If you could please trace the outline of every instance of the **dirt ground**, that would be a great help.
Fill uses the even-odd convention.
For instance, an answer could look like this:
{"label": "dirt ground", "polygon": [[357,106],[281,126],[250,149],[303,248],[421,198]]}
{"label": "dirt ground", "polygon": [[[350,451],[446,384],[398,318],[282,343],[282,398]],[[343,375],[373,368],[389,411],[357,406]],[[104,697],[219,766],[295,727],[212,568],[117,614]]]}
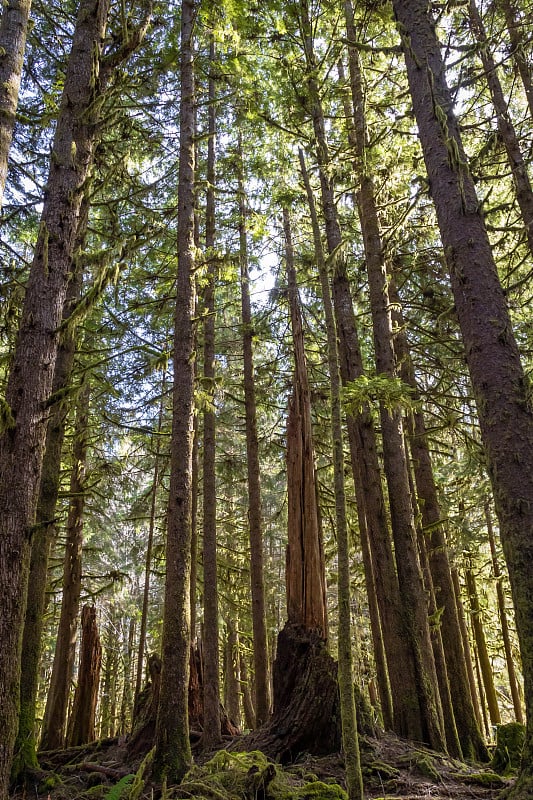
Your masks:
{"label": "dirt ground", "polygon": [[[388,734],[376,739],[362,739],[361,748],[365,795],[366,800],[389,800],[396,798],[408,800],[495,800],[512,781],[495,774],[487,765],[466,764]],[[25,786],[16,787],[11,796],[15,800],[75,800],[126,800],[130,796],[128,786],[121,792],[117,790],[117,783],[135,779],[123,777],[138,771],[141,759],[128,760],[126,743],[116,738],[82,747],[42,754],[40,758],[41,769],[30,776]],[[331,797],[335,785],[344,786],[344,768],[340,754],[320,758],[304,756],[280,773],[286,786],[283,798],[310,798]],[[187,790],[171,789],[166,797],[183,797],[210,798],[219,796],[220,783],[211,795],[206,788],[196,792],[193,785],[207,787],[202,771],[206,755],[198,758],[194,781]],[[249,790],[241,789],[237,779],[233,785],[229,778],[230,791],[219,797],[254,799]],[[159,787],[147,783],[135,797],[157,800],[160,795]],[[281,798],[273,784],[266,792],[255,793],[255,797],[270,800]],[[228,754],[230,769],[233,756]]]}

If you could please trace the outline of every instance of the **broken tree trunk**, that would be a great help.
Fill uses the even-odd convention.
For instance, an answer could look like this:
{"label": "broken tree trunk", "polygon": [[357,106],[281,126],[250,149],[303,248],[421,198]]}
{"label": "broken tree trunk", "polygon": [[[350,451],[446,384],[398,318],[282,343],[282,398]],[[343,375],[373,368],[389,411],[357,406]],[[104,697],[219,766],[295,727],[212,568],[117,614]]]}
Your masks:
{"label": "broken tree trunk", "polygon": [[95,717],[102,656],[102,651],[96,621],[96,609],[92,606],[84,606],[82,610],[81,626],[82,632],[78,678],[71,715],[69,721],[67,737],[67,746],[72,747],[82,745],[95,739]]}

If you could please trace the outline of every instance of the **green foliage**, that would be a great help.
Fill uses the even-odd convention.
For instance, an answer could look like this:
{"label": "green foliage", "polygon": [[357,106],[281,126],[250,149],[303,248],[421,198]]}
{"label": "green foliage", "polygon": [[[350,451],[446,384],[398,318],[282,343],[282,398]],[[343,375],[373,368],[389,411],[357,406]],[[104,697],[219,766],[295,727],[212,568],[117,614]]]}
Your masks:
{"label": "green foliage", "polygon": [[121,778],[119,782],[112,787],[104,796],[104,800],[121,800],[121,798],[131,797],[131,794],[126,791],[136,776],[135,774],[128,774]]}
{"label": "green foliage", "polygon": [[15,427],[15,422],[10,406],[4,398],[0,397],[0,433]]}
{"label": "green foliage", "polygon": [[392,378],[384,374],[369,376],[363,375],[345,385],[343,393],[343,402],[345,407],[350,413],[355,414],[361,411],[365,405],[375,406],[377,404],[382,405],[390,411],[400,408],[404,410],[412,410],[417,406],[413,396],[413,389],[396,376]]}

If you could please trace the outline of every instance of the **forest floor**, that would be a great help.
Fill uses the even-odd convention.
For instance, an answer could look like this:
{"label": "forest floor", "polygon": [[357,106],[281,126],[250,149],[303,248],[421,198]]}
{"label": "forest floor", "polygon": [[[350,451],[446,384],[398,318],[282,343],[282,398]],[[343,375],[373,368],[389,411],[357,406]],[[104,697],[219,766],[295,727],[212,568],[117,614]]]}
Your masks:
{"label": "forest floor", "polygon": [[[365,796],[369,800],[390,800],[397,798],[408,800],[495,800],[511,781],[496,774],[485,765],[464,763],[387,734],[377,739],[362,739],[362,756]],[[268,761],[259,753],[238,753],[219,751],[209,760],[202,756],[179,787],[168,787],[165,798],[192,798],[211,800],[251,800],[262,798],[266,800],[332,800],[346,797],[337,787],[344,786],[344,768],[341,756],[303,757],[291,766],[270,768],[271,776],[266,792],[257,788],[257,776],[268,767]],[[128,759],[127,746],[121,739],[111,739],[81,747],[41,754],[40,769],[30,776],[25,786],[16,788],[10,796],[16,800],[75,800],[136,800],[144,798],[157,799],[161,794],[159,788],[141,780],[143,768],[138,759],[134,762]]]}

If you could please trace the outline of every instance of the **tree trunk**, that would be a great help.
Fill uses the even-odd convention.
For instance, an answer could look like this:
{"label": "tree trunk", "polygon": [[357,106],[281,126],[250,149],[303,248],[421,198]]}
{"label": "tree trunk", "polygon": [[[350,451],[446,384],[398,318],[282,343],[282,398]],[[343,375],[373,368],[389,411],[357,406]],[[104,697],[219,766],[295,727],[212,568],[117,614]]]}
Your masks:
{"label": "tree trunk", "polygon": [[481,732],[483,721],[481,715],[481,704],[477,692],[470,644],[463,605],[461,597],[461,590],[458,571],[456,568],[452,568],[451,573],[454,590],[454,595],[462,642],[462,649],[464,656],[464,660],[467,672],[471,700],[476,718],[478,728]]}
{"label": "tree trunk", "polygon": [[[21,661],[25,668],[21,672],[19,724],[12,775],[13,781],[17,781],[27,768],[37,767],[36,710],[39,665],[48,574],[48,561],[51,544],[56,532],[55,516],[60,483],[61,461],[67,414],[70,397],[64,398],[53,405],[48,423],[36,514],[36,530],[32,541],[29,574],[29,581],[32,591],[28,593],[23,635]],[[65,392],[70,383],[77,341],[76,331],[68,325],[59,345],[52,387],[52,394]],[[62,316],[63,322],[68,319],[80,296],[83,277],[82,258],[74,258],[72,277],[69,283]],[[89,203],[85,197],[81,210],[75,252],[79,253],[85,238],[87,226]]]}
{"label": "tree trunk", "polygon": [[[482,737],[472,698],[455,597],[443,520],[439,503],[426,431],[424,415],[418,407],[412,413],[408,433],[417,494],[420,499],[420,509],[425,541],[428,551],[429,562],[445,658],[449,675],[453,675],[453,685],[452,700],[454,717],[463,757],[470,760],[488,761],[488,752]],[[415,400],[419,401],[420,397],[408,345],[400,301],[394,279],[391,275],[389,286],[390,299],[396,311],[396,349],[401,368],[401,376],[404,382],[412,387]]]}
{"label": "tree trunk", "polygon": [[251,581],[254,673],[256,726],[260,727],[267,721],[270,712],[269,665],[266,619],[263,565],[263,532],[259,460],[256,413],[255,385],[253,359],[253,332],[250,297],[246,224],[246,199],[244,183],[242,143],[239,133],[239,149],[237,166],[239,213],[239,224],[242,322],[243,338],[243,374],[245,411],[248,493],[248,519],[250,535],[250,577]]}
{"label": "tree trunk", "polygon": [[488,653],[477,589],[475,578],[472,568],[468,567],[465,571],[465,576],[470,605],[472,624],[483,684],[488,706],[491,724],[496,725],[500,724],[501,720],[494,683],[493,673]]}
{"label": "tree trunk", "polygon": [[94,607],[85,605],[82,611],[81,624],[82,633],[80,651],[80,662],[76,689],[68,728],[67,741],[67,747],[76,747],[95,740],[95,718],[102,654],[96,621],[96,612]]}
{"label": "tree trunk", "polygon": [[4,4],[0,24],[0,176],[0,208],[1,210],[7,176],[8,159],[15,123],[25,50],[29,16],[31,7],[31,0],[9,0]]}
{"label": "tree trunk", "polygon": [[484,509],[492,560],[493,572],[496,583],[497,598],[499,615],[511,693],[516,721],[523,724],[524,720],[513,656],[503,587],[502,583],[503,579],[498,559],[489,501],[487,498],[484,504]]}
{"label": "tree trunk", "polygon": [[326,642],[327,638],[327,617],[324,555],[318,510],[312,429],[310,392],[305,361],[304,340],[289,229],[285,214],[286,254],[288,277],[288,288],[294,355],[293,393],[290,402],[287,426],[288,541],[286,559],[287,616],[289,624],[301,625],[307,630],[317,632]]}
{"label": "tree trunk", "polygon": [[516,197],[526,232],[527,241],[531,255],[533,255],[533,193],[525,161],[521,149],[517,134],[512,121],[499,78],[496,64],[492,55],[481,16],[478,10],[475,0],[469,0],[468,7],[471,31],[478,45],[478,52],[483,65],[485,76],[490,93],[496,116],[499,132],[506,151],[508,161],[514,181]]}
{"label": "tree trunk", "polygon": [[197,8],[197,0],[182,0],[180,82],[181,89],[177,251],[178,255],[177,293],[175,312],[173,371],[174,376],[169,503],[167,533],[165,595],[163,626],[161,687],[156,730],[156,747],[153,765],[154,776],[159,779],[166,777],[170,783],[179,783],[191,763],[188,718],[188,686],[190,642],[191,494],[194,394],[193,322],[194,308],[194,88],[193,61],[193,34]]}
{"label": "tree trunk", "polygon": [[65,79],[65,86],[52,149],[50,170],[34,257],[27,286],[23,312],[6,392],[5,423],[0,438],[0,607],[0,717],[3,727],[3,740],[0,746],[0,799],[5,799],[18,721],[20,657],[30,550],[45,441],[47,416],[45,406],[51,392],[59,335],[59,329],[69,278],[83,192],[92,160],[100,105],[97,100],[100,95],[99,61],[108,9],[108,0],[83,0],[80,7]]}
{"label": "tree trunk", "polygon": [[239,639],[238,632],[234,619],[228,622],[228,632],[225,651],[225,707],[228,715],[232,722],[239,728],[241,727],[240,694],[240,672]]}
{"label": "tree trunk", "polygon": [[[445,750],[446,746],[444,732],[440,723],[442,714],[428,620],[428,608],[417,551],[415,525],[410,493],[407,460],[405,451],[401,407],[390,409],[381,402],[380,407],[384,468],[387,483],[398,580],[403,609],[404,626],[414,658],[418,699],[424,738],[434,749]],[[349,49],[350,79],[354,111],[353,126],[355,153],[354,170],[358,181],[357,202],[367,269],[376,366],[376,372],[394,379],[396,373],[396,360],[394,351],[391,310],[388,294],[387,273],[372,178],[368,171],[366,152],[366,126],[361,71],[357,51],[353,47]],[[348,36],[355,39],[355,32],[351,2],[345,2]]]}
{"label": "tree trunk", "polygon": [[126,732],[130,727],[129,723],[131,719],[134,695],[132,691],[133,683],[133,661],[135,634],[135,617],[129,619],[127,642],[123,642],[124,680],[122,690],[120,713],[119,732],[121,736],[125,736]]}
{"label": "tree trunk", "polygon": [[81,590],[82,570],[83,516],[85,501],[85,477],[88,441],[88,420],[90,387],[88,382],[80,391],[76,416],[70,486],[70,502],[66,533],[66,547],[64,564],[61,612],[56,642],[51,680],[43,722],[43,727],[40,746],[40,750],[53,750],[64,746],[69,692],[74,664]]}
{"label": "tree trunk", "polygon": [[255,712],[253,707],[252,696],[249,679],[248,669],[244,653],[241,650],[240,655],[240,690],[242,695],[245,726],[250,730],[255,727]]}
{"label": "tree trunk", "polygon": [[151,577],[153,543],[155,531],[157,504],[157,496],[159,484],[160,465],[161,436],[164,408],[164,399],[166,391],[166,384],[167,374],[165,368],[162,373],[161,384],[161,395],[155,441],[155,453],[153,479],[150,496],[150,510],[148,536],[146,546],[144,582],[140,626],[137,659],[137,667],[135,689],[135,700],[140,694],[145,667],[144,662],[144,656],[146,644],[146,635],[149,605],[149,600]]}
{"label": "tree trunk", "polygon": [[533,416],[527,383],[512,329],[505,297],[499,279],[479,204],[463,150],[434,25],[424,0],[392,0],[399,23],[414,109],[450,276],[481,428],[512,591],[524,673],[527,729],[521,777],[513,793],[517,797],[524,795],[533,783],[533,573]]}
{"label": "tree trunk", "polygon": [[[311,216],[315,255],[319,273],[327,336],[331,401],[331,428],[333,459],[335,499],[335,514],[339,571],[338,590],[339,618],[338,651],[338,674],[342,724],[343,747],[345,758],[348,792],[350,800],[355,800],[362,797],[362,783],[353,678],[351,621],[350,616],[350,583],[349,540],[346,516],[346,503],[344,477],[344,457],[341,404],[341,383],[335,322],[329,280],[316,211],[301,149],[299,155]],[[290,236],[288,213],[284,210],[284,224],[286,241]],[[289,286],[293,283],[296,290],[296,275],[290,275]]]}
{"label": "tree trunk", "polygon": [[208,263],[207,280],[204,291],[204,347],[203,386],[207,399],[203,414],[203,558],[204,588],[203,592],[204,608],[203,642],[204,664],[204,719],[202,743],[206,749],[211,749],[221,742],[220,723],[219,631],[217,567],[216,473],[215,366],[215,290],[217,269],[214,250],[215,244],[215,147],[216,125],[215,84],[212,75],[215,59],[214,39],[211,35],[209,63],[208,151],[207,164],[206,235],[205,241]]}

